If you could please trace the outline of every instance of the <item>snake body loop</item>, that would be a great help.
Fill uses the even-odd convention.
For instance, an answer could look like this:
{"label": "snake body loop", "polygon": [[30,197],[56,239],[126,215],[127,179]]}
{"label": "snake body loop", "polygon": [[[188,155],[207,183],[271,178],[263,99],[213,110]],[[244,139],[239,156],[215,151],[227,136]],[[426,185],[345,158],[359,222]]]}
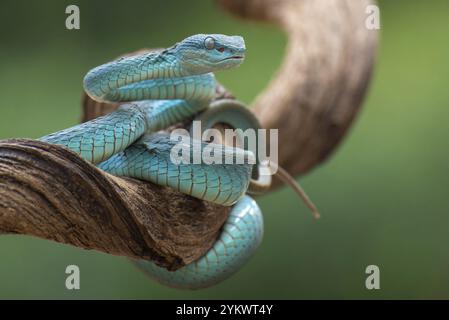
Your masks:
{"label": "snake body loop", "polygon": [[[172,149],[179,144],[166,134],[156,132],[183,120],[190,119],[207,109],[215,93],[216,84],[213,72],[238,66],[244,59],[245,49],[244,40],[240,36],[211,35],[193,35],[163,51],[121,58],[92,69],[84,78],[84,87],[87,94],[97,101],[129,102],[110,114],[76,126],[42,137],[42,141],[65,146],[105,171],[115,175],[131,177],[170,187],[197,198],[228,206],[234,205],[218,239],[210,250],[198,260],[176,271],[169,271],[149,261],[136,261],[137,265],[156,280],[173,287],[193,289],[207,287],[222,281],[240,268],[249,258],[260,244],[263,233],[263,220],[260,210],[254,200],[245,194],[254,176],[253,165],[247,161],[242,164],[210,164],[204,163],[194,164],[174,163],[170,157]],[[207,128],[218,122],[225,122],[236,128],[259,128],[258,121],[243,108],[233,108],[229,107],[205,112],[199,118]],[[254,156],[252,152],[237,148],[215,146],[223,157],[235,157],[242,152],[246,160]],[[191,153],[212,145],[192,140],[188,146]]]}

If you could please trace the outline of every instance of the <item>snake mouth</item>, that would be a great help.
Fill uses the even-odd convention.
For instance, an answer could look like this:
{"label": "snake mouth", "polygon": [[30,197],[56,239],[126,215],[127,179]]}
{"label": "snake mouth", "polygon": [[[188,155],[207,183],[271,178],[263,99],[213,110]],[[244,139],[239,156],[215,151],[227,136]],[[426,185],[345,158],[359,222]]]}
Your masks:
{"label": "snake mouth", "polygon": [[228,57],[221,60],[221,61],[232,60],[240,60],[244,59],[244,56],[230,56],[232,57]]}

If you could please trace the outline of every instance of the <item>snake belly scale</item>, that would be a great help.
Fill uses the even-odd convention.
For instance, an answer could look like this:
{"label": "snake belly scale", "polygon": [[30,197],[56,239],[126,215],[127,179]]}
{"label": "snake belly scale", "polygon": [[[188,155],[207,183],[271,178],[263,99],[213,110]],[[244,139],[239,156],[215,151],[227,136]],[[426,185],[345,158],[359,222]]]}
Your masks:
{"label": "snake belly scale", "polygon": [[[252,182],[253,165],[247,161],[242,164],[177,164],[170,160],[170,151],[175,143],[168,134],[157,132],[181,121],[193,118],[208,109],[215,94],[216,84],[213,72],[238,66],[244,61],[245,45],[242,36],[210,35],[200,34],[189,37],[169,48],[159,52],[152,52],[118,59],[95,68],[88,72],[84,80],[84,89],[89,96],[98,101],[125,102],[116,111],[88,122],[42,137],[42,141],[65,146],[101,169],[113,175],[131,177],[170,187],[197,198],[233,207],[213,247],[199,259],[175,271],[169,271],[149,261],[139,260],[134,263],[159,282],[176,288],[197,289],[211,286],[227,278],[239,269],[250,258],[261,242],[263,234],[263,220],[261,212],[255,201],[245,194]],[[237,108],[231,116],[227,110],[226,122],[236,126],[257,127],[258,123],[245,112],[240,113]],[[233,157],[243,152],[246,159],[254,157],[254,153],[242,149],[220,146],[223,155]],[[191,147],[192,152],[207,145],[205,142],[192,140]],[[213,112],[214,120],[220,121],[219,113]]]}

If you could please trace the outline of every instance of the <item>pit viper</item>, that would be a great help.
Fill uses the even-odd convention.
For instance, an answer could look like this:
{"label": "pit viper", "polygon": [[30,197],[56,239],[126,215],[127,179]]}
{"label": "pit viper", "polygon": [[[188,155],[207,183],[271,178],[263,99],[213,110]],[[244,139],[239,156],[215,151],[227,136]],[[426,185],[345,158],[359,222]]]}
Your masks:
{"label": "pit viper", "polygon": [[[216,164],[204,163],[175,163],[170,156],[173,149],[179,142],[172,139],[168,133],[161,133],[161,130],[185,120],[196,118],[204,124],[203,129],[211,128],[218,123],[241,129],[258,129],[260,125],[255,117],[244,108],[232,103],[218,105],[211,103],[215,96],[217,84],[213,72],[239,66],[244,61],[246,48],[242,37],[216,34],[200,34],[191,36],[164,50],[123,57],[90,70],[86,75],[83,82],[85,92],[96,101],[122,103],[118,109],[106,115],[70,128],[42,137],[42,141],[67,147],[102,170],[114,175],[136,178],[172,188],[196,198],[232,207],[230,214],[212,248],[197,260],[175,271],[169,271],[150,261],[136,261],[137,266],[153,278],[166,285],[177,288],[194,289],[209,287],[224,280],[242,267],[258,248],[263,236],[263,219],[260,208],[247,193],[252,189],[257,190],[269,186],[271,180],[259,174],[257,155],[244,148],[238,148],[214,145],[223,157],[234,160],[241,156],[246,160],[241,163],[236,162]],[[190,140],[190,153],[214,144],[206,142]]]}

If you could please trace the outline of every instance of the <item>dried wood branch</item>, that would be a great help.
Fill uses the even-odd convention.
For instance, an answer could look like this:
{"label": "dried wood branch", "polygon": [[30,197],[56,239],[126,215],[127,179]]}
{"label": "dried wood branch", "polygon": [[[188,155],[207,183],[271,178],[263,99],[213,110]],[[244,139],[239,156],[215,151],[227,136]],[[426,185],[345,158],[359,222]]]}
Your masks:
{"label": "dried wood branch", "polygon": [[[37,141],[24,139],[0,140],[0,233],[26,234],[75,246],[138,259],[150,259],[167,268],[176,269],[198,258],[211,247],[230,209],[200,201],[166,188],[137,180],[114,177],[99,170],[66,149]],[[284,63],[270,85],[254,102],[254,111],[266,128],[280,128],[279,161],[293,175],[305,173],[329,156],[344,136],[358,111],[367,88],[373,66],[377,37],[375,32],[367,30],[364,25],[365,11],[368,0],[218,0],[222,7],[245,18],[268,21],[282,27],[290,37]],[[118,105],[99,104],[84,98],[84,121],[114,110]],[[217,91],[217,98],[230,95],[220,87]]]}

